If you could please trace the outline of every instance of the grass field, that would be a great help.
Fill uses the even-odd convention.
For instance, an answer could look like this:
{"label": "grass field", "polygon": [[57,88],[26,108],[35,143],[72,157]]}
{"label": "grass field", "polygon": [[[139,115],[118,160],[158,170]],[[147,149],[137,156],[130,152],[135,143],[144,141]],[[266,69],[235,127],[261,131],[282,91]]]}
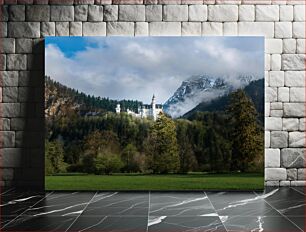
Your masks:
{"label": "grass field", "polygon": [[199,174],[177,175],[126,175],[120,174],[107,176],[91,175],[73,175],[51,176],[45,176],[45,186],[46,190],[254,190],[263,189],[264,185],[264,179],[263,174],[256,173],[252,174],[248,173],[249,174]]}

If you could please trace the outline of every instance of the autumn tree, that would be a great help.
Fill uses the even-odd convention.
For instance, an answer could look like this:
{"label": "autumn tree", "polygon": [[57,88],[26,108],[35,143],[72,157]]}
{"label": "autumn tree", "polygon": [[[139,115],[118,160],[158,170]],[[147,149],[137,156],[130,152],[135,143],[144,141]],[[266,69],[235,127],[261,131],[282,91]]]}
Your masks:
{"label": "autumn tree", "polygon": [[151,170],[155,173],[162,173],[177,172],[180,167],[180,161],[177,141],[176,134],[176,127],[174,121],[162,114],[161,114],[154,124],[149,135],[146,145],[148,160],[148,165]]}
{"label": "autumn tree", "polygon": [[232,142],[232,154],[231,169],[234,170],[247,171],[250,164],[254,160],[258,158],[263,156],[263,134],[257,123],[257,112],[253,103],[251,99],[247,96],[243,90],[238,90],[231,94],[230,103],[228,110],[230,117],[230,122],[232,126],[231,134]]}
{"label": "autumn tree", "polygon": [[64,161],[64,155],[63,144],[60,142],[55,140],[50,142],[48,141],[45,142],[45,173],[49,175],[50,174],[58,173],[67,171],[66,170],[66,164]]}

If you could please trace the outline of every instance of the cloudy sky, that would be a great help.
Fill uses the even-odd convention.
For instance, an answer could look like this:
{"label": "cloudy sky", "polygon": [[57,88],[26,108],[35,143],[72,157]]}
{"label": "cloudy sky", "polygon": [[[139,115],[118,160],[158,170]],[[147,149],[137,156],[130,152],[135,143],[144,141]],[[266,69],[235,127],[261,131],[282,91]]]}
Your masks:
{"label": "cloudy sky", "polygon": [[158,103],[163,103],[171,96],[184,80],[193,75],[205,74],[224,77],[231,81],[238,74],[250,74],[262,79],[264,74],[264,37],[259,37],[47,37],[45,43],[45,69],[47,75],[63,84],[88,94],[115,99],[128,99],[139,100],[149,104],[154,92]]}

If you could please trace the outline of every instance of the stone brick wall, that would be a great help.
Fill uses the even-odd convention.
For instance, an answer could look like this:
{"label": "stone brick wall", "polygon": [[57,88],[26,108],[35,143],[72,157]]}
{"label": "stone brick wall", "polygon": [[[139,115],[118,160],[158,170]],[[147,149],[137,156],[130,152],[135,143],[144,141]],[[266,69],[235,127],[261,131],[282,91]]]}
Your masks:
{"label": "stone brick wall", "polygon": [[0,98],[1,184],[7,186],[28,186],[44,187],[44,119],[43,97],[44,89],[44,54],[43,37],[48,36],[112,36],[116,35],[139,36],[152,36],[163,35],[184,36],[261,35],[265,36],[265,63],[266,97],[265,170],[266,185],[289,186],[305,185],[305,77],[305,11],[304,0],[138,0],[1,0],[0,29],[1,34],[0,49]]}

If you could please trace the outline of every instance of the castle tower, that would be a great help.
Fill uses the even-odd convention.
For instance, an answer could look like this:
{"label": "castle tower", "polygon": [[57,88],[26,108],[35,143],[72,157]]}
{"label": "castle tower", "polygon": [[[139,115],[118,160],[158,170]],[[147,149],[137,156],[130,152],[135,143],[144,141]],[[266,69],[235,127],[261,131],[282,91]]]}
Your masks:
{"label": "castle tower", "polygon": [[152,116],[155,121],[157,118],[156,106],[156,102],[155,95],[153,94],[151,106],[153,107],[151,107],[152,109]]}
{"label": "castle tower", "polygon": [[121,110],[120,104],[117,104],[117,107],[115,109],[117,114],[120,114]]}

